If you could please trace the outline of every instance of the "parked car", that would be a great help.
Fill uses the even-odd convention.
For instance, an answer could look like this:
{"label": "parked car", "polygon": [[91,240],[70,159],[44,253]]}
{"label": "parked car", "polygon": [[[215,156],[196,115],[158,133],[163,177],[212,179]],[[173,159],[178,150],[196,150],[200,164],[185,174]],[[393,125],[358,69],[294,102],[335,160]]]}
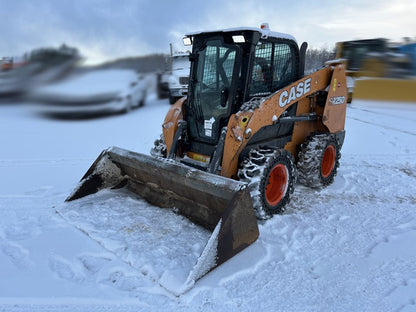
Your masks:
{"label": "parked car", "polygon": [[129,93],[127,96],[130,103],[129,104],[129,108],[135,108],[144,106],[145,104],[147,93],[147,84],[145,80],[143,75],[139,75],[137,80],[132,81],[130,84],[130,88]]}
{"label": "parked car", "polygon": [[28,101],[38,103],[37,108],[40,112],[51,115],[68,116],[87,116],[127,112],[134,108],[143,106],[145,102],[147,90],[147,82],[143,77],[132,70],[107,69],[105,70],[92,70],[81,74],[73,75],[62,81],[39,88],[28,94]]}

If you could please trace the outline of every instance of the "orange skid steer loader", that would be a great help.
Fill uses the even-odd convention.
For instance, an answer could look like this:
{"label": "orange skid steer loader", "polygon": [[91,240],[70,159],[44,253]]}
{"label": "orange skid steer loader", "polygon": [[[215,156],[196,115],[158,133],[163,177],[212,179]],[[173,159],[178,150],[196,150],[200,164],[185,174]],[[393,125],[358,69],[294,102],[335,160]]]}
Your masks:
{"label": "orange skid steer loader", "polygon": [[270,31],[266,23],[260,28],[240,28],[187,34],[183,43],[192,44],[191,64],[188,96],[177,101],[169,110],[162,126],[162,135],[156,140],[150,156],[115,148],[104,150],[85,175],[67,201],[75,200],[105,188],[126,188],[156,206],[170,208],[187,217],[193,222],[212,231],[212,235],[186,282],[185,290],[189,289],[198,279],[254,242],[260,236],[256,219],[266,219],[285,210],[297,181],[309,187],[318,188],[332,184],[339,165],[340,152],[345,136],[344,128],[346,113],[347,93],[345,69],[341,62],[334,61],[312,74],[304,76],[304,66],[307,44],[303,43],[300,48],[292,36]]}

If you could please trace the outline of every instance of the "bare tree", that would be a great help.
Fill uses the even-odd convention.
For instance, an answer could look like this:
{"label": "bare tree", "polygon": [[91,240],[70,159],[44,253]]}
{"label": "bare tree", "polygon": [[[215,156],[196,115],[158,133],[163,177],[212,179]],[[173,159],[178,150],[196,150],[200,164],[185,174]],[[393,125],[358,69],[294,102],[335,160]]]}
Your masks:
{"label": "bare tree", "polygon": [[324,66],[325,62],[329,60],[333,60],[335,57],[335,48],[331,49],[323,48],[319,48],[321,49],[308,49],[306,53],[305,68],[305,74],[309,74],[319,69]]}

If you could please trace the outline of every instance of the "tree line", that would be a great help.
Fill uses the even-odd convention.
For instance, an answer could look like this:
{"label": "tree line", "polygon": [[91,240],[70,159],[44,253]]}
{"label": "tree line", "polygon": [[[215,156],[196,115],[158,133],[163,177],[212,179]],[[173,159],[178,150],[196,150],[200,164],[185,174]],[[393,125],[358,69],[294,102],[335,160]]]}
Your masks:
{"label": "tree line", "polygon": [[[132,57],[119,59],[100,65],[101,68],[126,68],[133,69],[141,73],[162,72],[166,70],[169,55],[165,54],[149,54],[151,55]],[[331,60],[335,58],[335,48],[331,49],[325,48],[319,48],[315,49],[313,48],[306,51],[305,68],[305,74],[311,73],[323,67],[326,61]]]}
{"label": "tree line", "polygon": [[332,49],[324,48],[315,49],[311,48],[313,49],[309,49],[306,51],[305,62],[305,74],[309,74],[319,69],[324,66],[325,62],[331,60],[335,59],[336,54],[335,52],[335,48]]}

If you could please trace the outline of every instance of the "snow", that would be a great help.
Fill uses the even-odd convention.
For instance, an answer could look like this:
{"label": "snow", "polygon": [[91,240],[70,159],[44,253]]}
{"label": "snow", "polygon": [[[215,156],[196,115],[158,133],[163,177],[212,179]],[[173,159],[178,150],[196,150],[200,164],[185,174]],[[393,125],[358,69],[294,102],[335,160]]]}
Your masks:
{"label": "snow", "polygon": [[[208,231],[195,225],[184,217],[179,217],[169,209],[155,208],[128,192],[104,190],[100,193],[61,205],[57,210],[68,222],[80,230],[135,269],[148,279],[158,282],[162,287],[176,295],[187,290],[191,281],[186,280],[210,236]],[[182,291],[177,289],[183,287]],[[177,255],[187,255],[181,257]]]}
{"label": "snow", "polygon": [[[107,190],[70,203],[63,202],[101,151],[113,145],[147,154],[161,131],[161,124],[170,105],[150,93],[145,106],[128,114],[84,120],[55,120],[36,114],[29,103],[0,104],[0,307],[0,311],[312,311],[416,311],[416,104],[354,101],[347,109],[346,135],[339,171],[334,183],[324,190],[314,190],[297,185],[287,212],[259,224],[260,236],[256,242],[197,282],[189,291],[178,297],[165,288],[176,287],[171,277],[182,273],[193,265],[209,236],[184,218],[179,219],[166,209],[163,219],[154,215],[152,221],[142,219],[146,211],[153,213],[156,209],[135,196],[112,190]],[[139,229],[150,223],[156,226],[155,232],[146,228],[143,234]]]}

